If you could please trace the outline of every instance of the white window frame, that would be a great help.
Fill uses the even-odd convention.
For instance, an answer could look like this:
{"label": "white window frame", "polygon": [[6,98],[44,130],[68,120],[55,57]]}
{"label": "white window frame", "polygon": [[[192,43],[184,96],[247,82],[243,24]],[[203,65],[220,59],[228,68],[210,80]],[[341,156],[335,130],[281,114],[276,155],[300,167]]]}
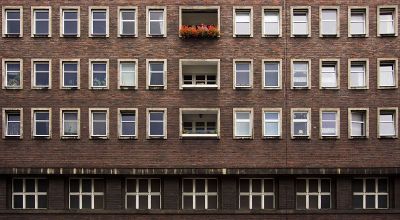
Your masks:
{"label": "white window frame", "polygon": [[[80,59],[60,59],[60,89],[80,89]],[[75,86],[65,86],[64,83],[64,63],[74,63],[74,61],[77,65],[77,85]]]}
{"label": "white window frame", "polygon": [[[265,205],[264,196],[272,196],[273,198],[273,208],[271,209],[275,209],[276,202],[275,201],[275,180],[272,178],[240,178],[239,181],[239,209],[241,209],[241,199],[240,201],[241,196],[248,196],[249,198],[249,209],[251,210],[253,209],[252,204],[252,197],[255,196],[260,196],[261,198],[261,209],[264,210],[269,210],[265,208]],[[240,192],[240,183],[242,179],[247,180],[249,180],[249,192]],[[254,180],[261,180],[261,192],[253,192],[252,187],[253,189],[252,182]],[[264,187],[265,180],[269,180],[270,182],[272,179],[273,187],[273,192],[264,192],[265,186]]]}
{"label": "white window frame", "polygon": [[[262,9],[261,13],[262,19],[261,18],[262,36],[265,37],[282,37],[282,7],[280,6],[263,6]],[[278,24],[279,28],[278,33],[277,35],[267,34],[265,28],[265,22],[266,24],[265,17],[265,13],[269,11],[272,12],[277,12],[279,17],[278,20]]]}
{"label": "white window frame", "polygon": [[[312,123],[311,119],[312,115],[311,108],[291,108],[291,139],[311,139],[311,123]],[[297,122],[306,122],[307,124],[307,135],[295,135],[294,132],[294,122],[295,124],[294,118],[294,114],[299,112],[302,113],[307,113],[307,121],[303,121],[303,119],[300,119],[302,120]]]}
{"label": "white window frame", "polygon": [[[118,37],[138,37],[138,7],[136,6],[118,6],[118,15],[117,13],[118,21]],[[128,20],[128,22],[134,22],[134,34],[132,35],[123,34],[122,31],[123,31],[123,27],[122,12],[124,12],[125,11],[133,11],[135,12],[135,16],[134,20]]]}
{"label": "white window frame", "polygon": [[[262,120],[261,118],[262,124],[262,138],[267,139],[273,139],[277,138],[278,139],[282,139],[282,116],[283,118],[282,112],[282,108],[262,108],[262,116],[261,114]],[[278,134],[276,135],[266,135],[266,132],[265,125],[267,122],[276,123],[278,123]],[[277,121],[265,120],[265,113],[277,113],[278,115],[278,119]]]}
{"label": "white window frame", "polygon": [[[325,210],[321,208],[321,196],[328,196],[329,194],[330,200],[330,209],[332,208],[332,180],[329,178],[297,178],[296,181],[299,180],[306,180],[306,192],[297,192],[297,189],[296,192],[296,209],[299,210],[301,210],[297,208],[297,196],[306,196],[306,206],[305,210],[309,210],[309,196],[318,196],[318,206],[317,210]],[[318,180],[318,192],[309,192],[309,180]],[[321,186],[322,188],[321,181],[322,180],[329,180],[330,184],[330,192],[321,192]]]}
{"label": "white window frame", "polygon": [[[291,6],[290,9],[290,13],[291,24],[290,22],[291,28],[291,37],[311,37],[311,14],[312,16],[311,10],[311,6]],[[294,28],[294,23],[298,23],[296,22],[294,22],[294,13],[297,11],[303,11],[307,13],[307,33],[305,34],[296,34],[293,32]]]}
{"label": "white window frame", "polygon": [[[282,89],[282,59],[263,59],[262,62],[262,89],[269,90],[277,90]],[[265,66],[266,63],[278,63],[278,86],[265,86],[266,81],[265,74],[266,71]]]}
{"label": "white window frame", "polygon": [[[319,66],[320,71],[319,72],[319,87],[320,89],[331,90],[333,89],[334,90],[340,89],[340,71],[341,73],[340,66],[340,59],[338,58],[330,58],[326,59],[320,59]],[[334,64],[335,66],[336,76],[336,80],[337,86],[335,87],[327,87],[323,85],[323,67],[325,64],[332,65]]]}
{"label": "white window frame", "polygon": [[[398,107],[392,107],[386,108],[388,107],[383,107],[381,108],[377,108],[377,138],[398,138],[398,128],[399,130],[398,123]],[[392,135],[381,135],[380,133],[380,129],[381,125],[380,116],[381,112],[391,112],[393,116],[393,117],[394,131],[395,133]]]}
{"label": "white window frame", "polygon": [[[45,196],[47,197],[47,201],[48,203],[48,192],[38,192],[38,181],[39,179],[49,181],[45,178],[40,178],[31,177],[27,178],[13,178],[12,181],[12,193],[11,197],[12,209],[19,210],[31,210],[38,209],[43,210],[48,209],[48,204],[47,204],[47,208],[39,208],[38,205],[38,196]],[[26,192],[26,181],[27,179],[34,180],[35,182],[35,192]],[[17,179],[22,180],[23,182],[23,192],[14,192],[14,180],[16,180]],[[35,198],[35,208],[26,208],[26,196],[34,196]],[[14,205],[14,196],[23,196],[23,208],[15,208]],[[47,190],[49,190],[48,184],[47,186]]]}
{"label": "white window frame", "polygon": [[[109,59],[89,59],[89,89],[94,89],[92,90],[99,89],[109,89]],[[104,86],[94,86],[93,83],[93,75],[94,77],[93,70],[93,64],[96,63],[105,63],[106,65],[106,85]]]}
{"label": "white window frame", "polygon": [[[378,58],[377,61],[377,88],[380,89],[397,89],[398,87],[398,59],[396,58]],[[380,85],[381,73],[380,68],[381,64],[384,64],[387,63],[393,64],[393,68],[394,68],[393,72],[394,84],[393,86],[384,86]]]}
{"label": "white window frame", "polygon": [[[340,37],[340,6],[320,6],[319,9],[319,15],[320,13],[319,20],[319,36],[322,37]],[[336,34],[324,34],[323,31],[323,27],[324,21],[322,18],[323,10],[336,10]],[[328,22],[332,21],[333,20],[328,20]]]}
{"label": "white window frame", "polygon": [[[32,108],[31,111],[31,122],[32,138],[35,139],[51,139],[52,135],[52,109],[50,108]],[[36,132],[36,113],[39,112],[48,112],[49,116],[48,125],[49,123],[49,135],[37,135]]]}
{"label": "white window frame", "polygon": [[[291,89],[311,89],[311,59],[291,59]],[[308,66],[307,71],[307,86],[300,86],[302,87],[296,86],[294,84],[294,64],[299,62],[302,63],[307,63]]]}
{"label": "white window frame", "polygon": [[[253,7],[251,6],[234,6],[233,9],[233,37],[253,37]],[[243,22],[238,22],[236,21],[236,17],[237,13],[249,13],[249,27],[250,25],[249,35],[245,35],[236,33],[237,27],[236,28],[237,23],[245,23]]]}
{"label": "white window frame", "polygon": [[[319,114],[320,122],[320,139],[326,139],[330,138],[339,139],[340,137],[340,108],[320,108]],[[336,113],[335,124],[336,134],[334,135],[324,135],[323,132],[323,121],[324,121],[322,117],[324,112],[325,114],[326,112],[331,113]]]}
{"label": "white window frame", "polygon": [[[182,208],[184,211],[184,196],[192,196],[193,200],[193,205],[192,209],[194,210],[198,210],[196,207],[196,196],[204,196],[205,198],[205,209],[203,210],[211,210],[209,209],[208,208],[208,197],[211,196],[216,196],[217,198],[217,205],[216,210],[218,210],[219,206],[218,202],[219,200],[218,195],[219,189],[219,182],[217,178],[183,178],[182,181],[182,186],[183,186],[184,179],[185,180],[190,179],[192,183],[192,188],[193,186],[192,192],[184,192],[184,188],[182,187]],[[201,179],[205,180],[205,192],[197,192],[196,189],[196,180],[198,180]],[[216,180],[217,186],[216,185],[217,192],[208,192],[208,180],[211,180],[209,179]]]}
{"label": "white window frame", "polygon": [[[23,59],[7,59],[3,58],[2,61],[2,81],[3,79],[2,88],[5,89],[23,89]],[[20,70],[19,73],[20,81],[20,85],[18,86],[12,87],[14,86],[8,86],[7,83],[7,72],[8,74],[7,68],[7,64],[10,63],[19,63]]]}
{"label": "white window frame", "polygon": [[[166,90],[167,88],[167,59],[146,59],[146,76],[147,80],[146,87],[147,90],[152,89],[161,89]],[[163,69],[164,67],[163,74],[163,81],[164,85],[150,85],[151,77],[150,67],[150,63],[163,63]]]}
{"label": "white window frame", "polygon": [[[108,139],[109,137],[109,123],[110,125],[109,116],[109,109],[107,108],[89,108],[89,139]],[[94,124],[93,117],[93,113],[95,113],[98,112],[105,113],[106,115],[105,124],[106,122],[106,135],[94,135],[93,132],[93,122]]]}
{"label": "white window frame", "polygon": [[[349,6],[348,9],[348,37],[369,37],[369,7],[367,6]],[[364,19],[365,17],[364,23],[364,27],[365,29],[364,34],[352,34],[351,25],[351,15],[353,10],[357,12],[357,11],[362,12],[360,11],[364,11]]]}
{"label": "white window frame", "polygon": [[[80,109],[78,108],[60,108],[60,138],[63,139],[80,139]],[[77,121],[76,119],[77,127],[77,135],[65,135],[64,132],[64,121],[65,123],[64,117],[64,113],[69,113],[71,112],[76,112],[77,116]]]}
{"label": "white window frame", "polygon": [[[80,6],[60,6],[60,37],[80,37]],[[77,34],[75,35],[65,35],[64,30],[64,20],[65,22],[64,16],[64,12],[69,12],[71,11],[76,11],[77,15]]]}
{"label": "white window frame", "polygon": [[[146,111],[146,133],[146,139],[167,139],[167,117],[167,108],[147,108]],[[163,112],[163,135],[150,135],[150,122],[151,124],[150,117],[150,113],[152,112]]]}
{"label": "white window frame", "polygon": [[[88,10],[89,16],[89,27],[88,36],[91,37],[109,37],[109,7],[107,6],[89,6],[89,12]],[[93,21],[94,23],[93,16],[93,12],[95,12],[96,11],[105,11],[106,15],[106,20],[105,18],[106,24],[106,31],[105,35],[94,34],[93,31]]]}
{"label": "white window frame", "polygon": [[[23,139],[23,108],[2,108],[2,122],[3,120],[2,126],[3,130],[2,137],[4,139],[8,138],[12,138]],[[8,135],[8,114],[12,113],[19,113],[20,117],[20,122],[19,120],[20,126],[20,128],[19,135]]]}
{"label": "white window frame", "polygon": [[[10,37],[10,35],[13,37],[23,37],[23,6],[3,6],[2,9],[2,19],[3,23],[2,27],[2,37]],[[20,33],[16,34],[12,33],[12,34],[7,33],[7,12],[9,10],[19,10],[20,16],[20,20],[19,18],[20,24]]]}
{"label": "white window frame", "polygon": [[[147,204],[147,209],[155,209],[151,207],[152,203],[152,196],[159,196],[160,200],[160,210],[162,207],[162,202],[161,187],[162,183],[160,178],[126,178],[125,181],[125,209],[129,209],[128,206],[128,196],[135,196],[136,202],[136,207],[135,209],[139,210],[139,196],[147,196],[148,206]],[[148,184],[148,192],[139,192],[139,181],[141,180],[146,180]],[[160,184],[160,188],[159,192],[152,192],[151,189],[151,181],[153,180],[159,180]],[[128,180],[133,180],[137,183],[135,185],[136,191],[137,192],[128,192]]]}
{"label": "white window frame", "polygon": [[[31,62],[31,89],[51,89],[52,87],[52,60],[50,59],[32,59]],[[36,65],[34,65],[38,63],[48,63],[49,67],[49,82],[48,86],[37,86],[36,83]]]}
{"label": "white window frame", "polygon": [[[368,177],[366,178],[353,178],[356,179],[362,179],[363,181],[363,192],[354,192],[354,189],[352,195],[353,196],[359,195],[363,196],[363,208],[360,209],[371,209],[369,210],[378,209],[389,209],[390,202],[389,187],[389,180],[388,178],[376,177]],[[375,181],[375,192],[366,192],[366,180],[368,179],[374,179]],[[387,197],[387,208],[378,208],[378,196],[380,195],[386,195]],[[375,208],[366,208],[366,197],[367,195],[371,195],[375,196]],[[378,186],[379,179],[386,179],[387,181],[387,192],[378,192],[379,190],[378,191],[379,184]]]}
{"label": "white window frame", "polygon": [[[348,89],[369,89],[369,59],[365,59],[361,58],[359,59],[349,59],[348,62]],[[365,76],[364,74],[365,80],[365,86],[356,86],[356,87],[351,85],[351,75],[352,71],[351,70],[352,64],[353,62],[357,64],[358,63],[364,63],[365,71]]]}
{"label": "white window frame", "polygon": [[[89,209],[95,209],[94,206],[94,197],[97,196],[103,196],[103,208],[101,209],[104,209],[105,199],[105,189],[104,187],[103,192],[95,192],[94,189],[94,180],[96,179],[100,180],[105,181],[104,179],[100,178],[70,178],[68,184],[68,200],[69,206],[68,204],[69,209],[73,209],[71,207],[71,201],[70,197],[73,196],[79,196],[79,206],[78,210],[82,210],[82,196],[85,195],[85,196],[89,195],[91,198],[91,208]],[[91,192],[82,192],[82,180],[84,179],[90,179],[91,181]],[[71,181],[72,179],[79,180],[79,192],[71,192]]]}
{"label": "white window frame", "polygon": [[[398,36],[398,6],[396,5],[378,5],[377,8],[377,37],[394,36]],[[380,15],[381,11],[392,11],[393,17],[393,23],[394,33],[380,33],[380,28],[381,24]]]}
{"label": "white window frame", "polygon": [[[369,138],[369,108],[348,108],[348,138],[351,139],[362,139]],[[364,111],[365,113],[365,122],[364,120],[365,135],[363,136],[353,136],[352,133],[352,112],[354,111]]]}
{"label": "white window frame", "polygon": [[[138,137],[138,108],[118,108],[118,131],[119,139],[137,139]],[[135,134],[133,135],[123,135],[122,132],[122,119],[121,114],[123,114],[124,113],[135,113],[135,122],[134,120],[135,126]],[[130,122],[132,122],[131,120]]]}
{"label": "white window frame", "polygon": [[[233,59],[233,89],[249,89],[253,88],[253,60],[251,59]],[[238,72],[242,72],[237,70],[236,65],[236,64],[244,63],[249,65],[249,85],[237,85],[236,82]]]}
{"label": "white window frame", "polygon": [[[233,108],[233,139],[253,139],[254,134],[253,115],[253,108]],[[241,122],[249,123],[249,134],[247,135],[240,135],[236,134],[237,130],[237,123],[238,123]],[[249,119],[237,119],[237,113],[249,113]]]}
{"label": "white window frame", "polygon": [[[52,10],[50,6],[31,6],[31,37],[52,37]],[[47,20],[48,22],[48,34],[37,34],[36,31],[36,21],[38,21],[36,17],[36,12],[40,12],[42,11],[47,11],[49,16],[48,19],[38,19],[41,20]]]}
{"label": "white window frame", "polygon": [[[167,7],[165,6],[146,6],[146,37],[167,37]],[[150,11],[151,11],[154,10],[163,11],[163,29],[161,35],[152,35],[150,32]]]}
{"label": "white window frame", "polygon": [[[118,59],[118,89],[130,89],[137,90],[138,88],[138,59]],[[133,63],[135,64],[134,77],[135,84],[132,86],[128,86],[122,85],[122,71],[121,64],[123,64],[124,63]]]}
{"label": "white window frame", "polygon": [[[179,111],[179,130],[180,138],[214,138],[219,139],[220,137],[220,109],[218,108],[180,108]],[[212,113],[217,112],[216,133],[217,134],[184,134],[183,131],[183,114],[188,111],[200,111],[205,113],[212,112]]]}
{"label": "white window frame", "polygon": [[[204,88],[211,89],[215,89],[219,90],[220,88],[220,59],[180,59],[179,62],[179,88],[180,90],[187,89],[206,89]],[[212,85],[208,84],[204,85],[198,85],[194,84],[190,85],[184,85],[184,81],[183,66],[185,62],[195,62],[202,63],[213,62],[217,62],[217,68],[216,81],[216,85]]]}

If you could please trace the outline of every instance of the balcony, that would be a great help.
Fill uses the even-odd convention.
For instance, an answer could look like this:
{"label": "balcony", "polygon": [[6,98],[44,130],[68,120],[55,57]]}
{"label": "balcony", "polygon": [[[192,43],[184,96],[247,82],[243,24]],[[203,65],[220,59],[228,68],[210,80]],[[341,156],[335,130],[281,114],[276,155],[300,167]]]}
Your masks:
{"label": "balcony", "polygon": [[200,108],[202,109],[185,108],[180,110],[180,137],[186,139],[219,139],[219,109],[215,108],[209,109]]}
{"label": "balcony", "polygon": [[214,90],[219,89],[220,61],[219,59],[180,59],[180,89],[190,90],[191,89],[210,89]]}
{"label": "balcony", "polygon": [[220,10],[219,6],[203,6],[185,7],[181,6],[180,9],[179,32],[179,36],[183,39],[214,39],[220,37]]}

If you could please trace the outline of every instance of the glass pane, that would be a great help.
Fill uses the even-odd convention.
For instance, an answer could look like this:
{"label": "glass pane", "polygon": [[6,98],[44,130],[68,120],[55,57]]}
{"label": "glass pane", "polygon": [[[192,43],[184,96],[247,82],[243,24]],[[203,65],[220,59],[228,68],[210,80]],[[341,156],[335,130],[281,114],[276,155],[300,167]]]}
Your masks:
{"label": "glass pane", "polygon": [[150,20],[163,20],[163,11],[151,11],[149,12],[150,14]]}
{"label": "glass pane", "polygon": [[92,11],[93,19],[106,19],[106,11]]}
{"label": "glass pane", "polygon": [[141,195],[139,197],[139,209],[148,209],[148,197],[146,194],[145,196]]}
{"label": "glass pane", "polygon": [[208,196],[208,209],[217,209],[218,205],[217,207],[217,196]]}
{"label": "glass pane", "polygon": [[30,209],[34,209],[35,207],[35,196],[33,195],[26,195],[25,200],[25,202],[26,208]]}
{"label": "glass pane", "polygon": [[205,196],[197,196],[195,197],[196,201],[196,209],[205,209]]}
{"label": "glass pane", "polygon": [[353,195],[353,207],[356,209],[362,209],[363,207],[363,196],[361,195]]}
{"label": "glass pane", "polygon": [[89,179],[82,179],[82,192],[91,192],[92,190],[91,181],[93,180]]}
{"label": "glass pane", "polygon": [[353,190],[353,192],[363,192],[363,179],[354,179],[353,182],[353,186],[352,184]]}
{"label": "glass pane", "polygon": [[272,196],[264,196],[264,209],[274,209],[274,197]]}
{"label": "glass pane", "polygon": [[252,196],[252,209],[261,209],[261,196]]}
{"label": "glass pane", "polygon": [[313,196],[315,195],[310,195],[309,198],[309,209],[318,209],[318,197],[317,195]]}
{"label": "glass pane", "polygon": [[249,179],[240,179],[240,192],[249,192]]}
{"label": "glass pane", "polygon": [[155,135],[162,136],[164,134],[163,127],[164,126],[163,122],[150,122],[150,135]]}
{"label": "glass pane", "polygon": [[262,188],[261,183],[261,179],[253,179],[252,182],[252,192],[259,192],[263,191],[260,189]]}
{"label": "glass pane", "polygon": [[123,10],[125,11],[121,11],[121,14],[122,20],[135,20],[135,11],[133,10],[127,11],[129,10]]}
{"label": "glass pane", "polygon": [[48,184],[47,179],[40,179],[36,180],[38,181],[38,192],[47,192]]}
{"label": "glass pane", "polygon": [[250,28],[251,30],[250,25],[250,23],[236,23],[236,34],[241,35],[250,35],[251,33]]}
{"label": "glass pane", "polygon": [[94,209],[103,209],[103,196],[101,195],[95,195],[94,198]]}
{"label": "glass pane", "polygon": [[196,192],[205,192],[205,180],[203,179],[196,179],[196,183],[195,181],[196,187]]}
{"label": "glass pane", "polygon": [[77,34],[78,30],[78,25],[77,21],[64,21],[64,34],[70,34],[72,35]]}
{"label": "glass pane", "polygon": [[378,195],[378,208],[388,208],[388,196],[384,195]]}
{"label": "glass pane", "polygon": [[150,21],[150,34],[153,35],[162,35],[163,33],[163,22],[161,21]]}
{"label": "glass pane", "polygon": [[38,195],[38,208],[47,208],[47,196],[45,195]]}
{"label": "glass pane", "polygon": [[151,196],[151,209],[158,209],[162,208],[160,206],[160,198],[161,200],[160,196]]}
{"label": "glass pane", "polygon": [[240,209],[249,209],[249,196],[240,196]]}
{"label": "glass pane", "polygon": [[265,66],[265,86],[278,86],[279,78],[279,64],[277,63],[266,63]]}
{"label": "glass pane", "polygon": [[193,192],[193,180],[191,179],[184,179],[183,184],[183,191],[186,192]]}
{"label": "glass pane", "polygon": [[252,135],[250,133],[251,129],[250,126],[250,122],[236,122],[236,135],[239,136],[248,136]]}
{"label": "glass pane", "polygon": [[126,182],[127,186],[126,186],[127,188],[127,192],[136,192],[136,179],[128,179]]}
{"label": "glass pane", "polygon": [[127,208],[130,209],[136,209],[136,196],[127,196]]}
{"label": "glass pane", "polygon": [[302,136],[307,135],[307,122],[294,122],[294,135],[298,135]]}
{"label": "glass pane", "polygon": [[93,21],[93,34],[104,35],[106,34],[106,21]]}
{"label": "glass pane", "polygon": [[366,192],[374,192],[376,191],[375,186],[375,179],[366,179]]}
{"label": "glass pane", "polygon": [[14,204],[13,202],[13,208],[23,208],[23,196],[21,195],[14,195],[13,199],[14,201],[13,200]]}
{"label": "glass pane", "polygon": [[79,209],[79,196],[77,195],[70,195],[70,208],[73,209]]}
{"label": "glass pane", "polygon": [[23,192],[23,179],[14,179],[13,182],[13,192]]}
{"label": "glass pane", "polygon": [[326,179],[321,179],[321,192],[330,192],[330,180]]}
{"label": "glass pane", "polygon": [[308,33],[308,24],[306,23],[294,23],[293,26],[293,34],[298,35],[307,35]]}
{"label": "glass pane", "polygon": [[36,135],[40,135],[44,136],[49,135],[49,123],[47,122],[36,122]]}
{"label": "glass pane", "polygon": [[387,186],[388,187],[387,179],[378,179],[378,192],[388,192]]}
{"label": "glass pane", "polygon": [[135,135],[135,123],[133,122],[123,122],[122,125],[122,135]]}
{"label": "glass pane", "polygon": [[306,196],[298,196],[300,195],[296,196],[296,203],[297,205],[296,204],[297,209],[306,209]]}
{"label": "glass pane", "polygon": [[104,122],[93,122],[93,135],[104,136],[106,135],[106,123]]}
{"label": "glass pane", "polygon": [[49,73],[47,72],[36,72],[35,79],[35,85],[38,86],[48,86],[49,84]]}
{"label": "glass pane", "polygon": [[20,21],[12,20],[14,21],[7,21],[7,33],[10,34],[19,34],[20,32]]}
{"label": "glass pane", "polygon": [[64,19],[77,19],[78,15],[77,16],[77,12],[73,11],[65,11],[64,14]]}
{"label": "glass pane", "polygon": [[375,195],[366,195],[366,207],[367,209],[371,208],[375,208]]}
{"label": "glass pane", "polygon": [[26,187],[25,190],[27,192],[35,192],[35,179],[26,179],[25,182],[26,185],[24,186]]}
{"label": "glass pane", "polygon": [[107,74],[104,72],[101,72],[97,73],[93,73],[93,86],[102,87],[106,86],[107,84]]}
{"label": "glass pane", "polygon": [[49,22],[47,21],[36,21],[35,27],[36,31],[35,34],[48,34],[49,32]]}
{"label": "glass pane", "polygon": [[193,209],[193,197],[191,196],[184,196],[183,199],[183,203],[184,205],[183,209]]}
{"label": "glass pane", "polygon": [[331,208],[330,205],[330,196],[326,195],[321,195],[321,209],[327,209]]}
{"label": "glass pane", "polygon": [[139,179],[139,192],[148,192],[148,180],[146,179]]}
{"label": "glass pane", "polygon": [[77,86],[77,73],[75,72],[64,72],[64,86]]}
{"label": "glass pane", "polygon": [[94,179],[94,192],[103,192],[104,190],[104,180],[102,179]]}
{"label": "glass pane", "polygon": [[159,85],[164,85],[163,76],[164,74],[161,72],[152,72],[150,76],[150,85],[161,86]]}
{"label": "glass pane", "polygon": [[304,179],[297,179],[296,184],[296,192],[306,192],[306,180]]}
{"label": "glass pane", "polygon": [[236,20],[236,22],[250,22],[250,12],[236,12],[235,18]]}
{"label": "glass pane", "polygon": [[82,195],[82,209],[91,209],[91,196],[87,195]]}
{"label": "glass pane", "polygon": [[152,179],[151,182],[151,192],[160,192],[160,179]]}
{"label": "glass pane", "polygon": [[20,11],[18,10],[14,10],[10,11],[8,10],[6,11],[7,15],[7,19],[20,19]]}
{"label": "glass pane", "polygon": [[208,179],[208,192],[217,192],[217,180],[215,179]]}
{"label": "glass pane", "polygon": [[318,192],[318,179],[309,179],[309,192]]}
{"label": "glass pane", "polygon": [[265,179],[264,182],[264,192],[274,192],[274,184],[272,179]]}

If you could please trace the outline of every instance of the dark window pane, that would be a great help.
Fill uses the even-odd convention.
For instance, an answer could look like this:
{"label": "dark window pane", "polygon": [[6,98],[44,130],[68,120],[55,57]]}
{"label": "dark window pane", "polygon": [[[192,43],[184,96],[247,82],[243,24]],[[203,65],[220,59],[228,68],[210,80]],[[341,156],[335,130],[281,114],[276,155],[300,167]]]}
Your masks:
{"label": "dark window pane", "polygon": [[249,209],[249,196],[240,196],[240,208],[243,209]]}
{"label": "dark window pane", "polygon": [[127,188],[127,192],[136,192],[136,179],[128,179],[126,182],[127,186],[126,186]]}
{"label": "dark window pane", "polygon": [[105,35],[106,33],[106,21],[93,21],[93,34],[98,35]]}
{"label": "dark window pane", "polygon": [[136,209],[136,196],[127,196],[127,208],[130,209]]}
{"label": "dark window pane", "polygon": [[103,209],[103,196],[101,195],[97,195],[95,196],[94,197],[94,208],[97,209]]}
{"label": "dark window pane", "polygon": [[205,192],[205,180],[203,179],[196,179],[196,183],[195,181],[196,187],[196,192]]}
{"label": "dark window pane", "polygon": [[378,198],[378,208],[388,208],[388,197],[385,195],[379,195]]}
{"label": "dark window pane", "polygon": [[269,179],[265,179],[264,182],[264,192],[274,192],[274,187],[273,189],[274,183],[273,185],[273,180]]}
{"label": "dark window pane", "polygon": [[163,122],[150,122],[150,135],[163,135],[164,133],[164,126]]}
{"label": "dark window pane", "polygon": [[79,209],[79,196],[77,195],[71,195],[70,198],[70,208],[73,209]]}
{"label": "dark window pane", "polygon": [[326,179],[322,179],[321,182],[321,192],[330,192],[330,180]]}
{"label": "dark window pane", "polygon": [[353,208],[358,209],[362,209],[363,207],[363,196],[361,195],[354,195],[353,198]]}
{"label": "dark window pane", "polygon": [[184,201],[184,207],[182,208],[187,209],[193,209],[193,197],[191,196],[184,196],[183,201],[184,199],[183,203]]}
{"label": "dark window pane", "polygon": [[95,179],[94,182],[94,192],[103,192],[104,190],[104,180],[102,179]]}
{"label": "dark window pane", "polygon": [[261,209],[261,196],[253,196],[252,199],[252,209]]}
{"label": "dark window pane", "polygon": [[205,196],[197,196],[195,197],[196,201],[196,209],[205,209]]}
{"label": "dark window pane", "polygon": [[148,209],[148,196],[144,196],[143,195],[139,196],[139,209]]}
{"label": "dark window pane", "polygon": [[366,179],[366,192],[375,192],[375,179]]}
{"label": "dark window pane", "polygon": [[264,209],[274,209],[274,197],[272,196],[264,196]]}
{"label": "dark window pane", "polygon": [[35,196],[33,195],[26,195],[25,200],[26,208],[31,209],[35,208]]}
{"label": "dark window pane", "polygon": [[65,34],[69,35],[67,34],[73,35],[77,34],[78,26],[77,21],[65,21],[64,24],[64,34]]}
{"label": "dark window pane", "polygon": [[160,192],[160,179],[152,179],[151,182],[151,192]]}
{"label": "dark window pane", "polygon": [[366,195],[366,206],[367,210],[369,208],[375,208],[375,196],[373,195]]}
{"label": "dark window pane", "polygon": [[217,196],[208,196],[208,209],[217,209]]}
{"label": "dark window pane", "polygon": [[79,192],[79,179],[71,179],[70,182],[70,192]]}
{"label": "dark window pane", "polygon": [[150,78],[150,85],[162,85],[164,84],[163,79],[163,73],[159,72],[152,72]]}
{"label": "dark window pane", "polygon": [[48,34],[49,32],[49,22],[47,21],[36,21],[36,34]]}
{"label": "dark window pane", "polygon": [[192,183],[193,185],[192,181],[194,180],[190,179],[184,179],[183,184],[183,188],[184,190],[182,191],[187,192],[193,192],[193,187]]}
{"label": "dark window pane", "polygon": [[148,192],[148,180],[146,179],[139,179],[139,192]]}
{"label": "dark window pane", "polygon": [[25,182],[26,185],[24,186],[26,187],[25,190],[27,192],[35,192],[35,179],[26,179]]}
{"label": "dark window pane", "polygon": [[318,196],[310,195],[309,198],[309,209],[318,209]]}
{"label": "dark window pane", "polygon": [[316,179],[309,179],[309,192],[318,192],[318,180]]}
{"label": "dark window pane", "polygon": [[13,182],[13,192],[22,192],[23,190],[23,180],[21,179],[14,179]]}
{"label": "dark window pane", "polygon": [[296,183],[296,186],[297,192],[306,192],[306,180],[304,179],[298,179]]}
{"label": "dark window pane", "polygon": [[361,179],[354,179],[353,182],[353,192],[363,192],[363,180]]}
{"label": "dark window pane", "polygon": [[151,209],[160,209],[160,196],[151,196]]}
{"label": "dark window pane", "polygon": [[249,179],[240,179],[240,192],[249,192]]}
{"label": "dark window pane", "polygon": [[87,195],[82,195],[82,208],[85,209],[91,209],[91,196]]}
{"label": "dark window pane", "polygon": [[306,209],[306,196],[297,196],[296,199],[297,205],[297,209]]}
{"label": "dark window pane", "polygon": [[23,208],[23,196],[21,195],[15,195],[13,199],[14,199],[14,202],[13,207],[16,208]]}
{"label": "dark window pane", "polygon": [[47,208],[47,196],[45,195],[39,195],[38,198],[38,208]]}
{"label": "dark window pane", "polygon": [[379,179],[378,182],[378,192],[387,192],[387,184],[388,186],[387,182],[387,179]]}
{"label": "dark window pane", "polygon": [[38,192],[47,192],[48,184],[46,179],[38,179]]}
{"label": "dark window pane", "polygon": [[215,179],[208,179],[208,192],[217,192],[217,180]]}
{"label": "dark window pane", "polygon": [[261,180],[259,179],[253,179],[252,182],[252,192],[261,192]]}
{"label": "dark window pane", "polygon": [[326,195],[322,195],[321,198],[321,208],[323,209],[327,209],[331,208],[330,205],[330,196]]}
{"label": "dark window pane", "polygon": [[91,192],[92,190],[91,185],[91,181],[93,180],[89,179],[82,179],[82,192]]}

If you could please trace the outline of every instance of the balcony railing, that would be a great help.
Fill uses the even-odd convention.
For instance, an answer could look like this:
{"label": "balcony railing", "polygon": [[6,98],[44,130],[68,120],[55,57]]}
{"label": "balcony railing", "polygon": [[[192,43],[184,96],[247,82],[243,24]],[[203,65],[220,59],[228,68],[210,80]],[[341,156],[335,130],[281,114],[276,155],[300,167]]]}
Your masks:
{"label": "balcony railing", "polygon": [[211,25],[201,24],[199,25],[182,25],[180,29],[180,35],[182,39],[213,39],[218,38],[220,33],[218,29],[215,25]]}

